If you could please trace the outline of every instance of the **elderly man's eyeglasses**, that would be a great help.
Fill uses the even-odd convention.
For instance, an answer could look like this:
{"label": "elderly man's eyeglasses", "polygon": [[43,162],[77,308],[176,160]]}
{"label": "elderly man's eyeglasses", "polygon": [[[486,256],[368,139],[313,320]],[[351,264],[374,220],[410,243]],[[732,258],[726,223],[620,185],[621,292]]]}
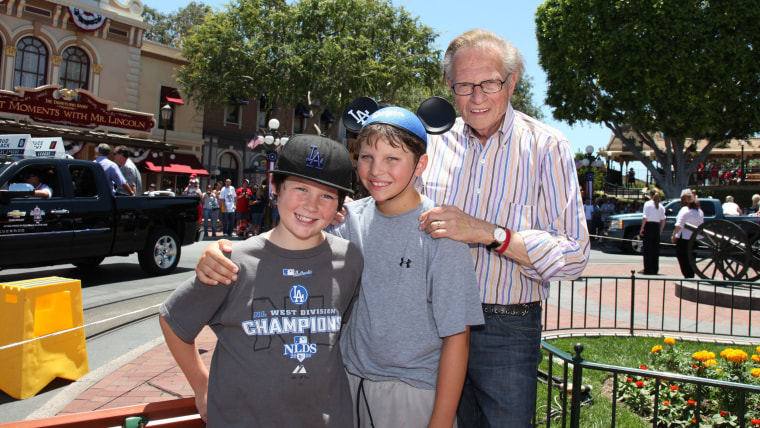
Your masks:
{"label": "elderly man's eyeglasses", "polygon": [[461,96],[470,95],[474,92],[474,88],[479,86],[483,93],[495,93],[500,91],[503,85],[507,80],[492,79],[483,81],[478,84],[467,82],[456,83],[451,86],[452,89],[455,94]]}

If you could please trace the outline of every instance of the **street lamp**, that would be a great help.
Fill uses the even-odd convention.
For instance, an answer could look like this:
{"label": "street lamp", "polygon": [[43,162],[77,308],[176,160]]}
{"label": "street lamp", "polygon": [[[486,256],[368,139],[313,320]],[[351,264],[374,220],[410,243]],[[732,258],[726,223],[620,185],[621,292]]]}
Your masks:
{"label": "street lamp", "polygon": [[[165,146],[166,144],[167,135],[168,121],[171,119],[173,112],[172,106],[168,103],[161,107],[161,117],[163,121],[163,129],[164,127],[163,140]],[[162,161],[160,181],[160,187],[163,187],[164,172],[165,166],[165,157],[163,152],[162,155]]]}
{"label": "street lamp", "polygon": [[746,178],[745,168],[744,147],[746,142],[743,140],[740,141],[741,151],[741,172],[740,176],[741,184],[744,185],[745,183],[745,176]]}

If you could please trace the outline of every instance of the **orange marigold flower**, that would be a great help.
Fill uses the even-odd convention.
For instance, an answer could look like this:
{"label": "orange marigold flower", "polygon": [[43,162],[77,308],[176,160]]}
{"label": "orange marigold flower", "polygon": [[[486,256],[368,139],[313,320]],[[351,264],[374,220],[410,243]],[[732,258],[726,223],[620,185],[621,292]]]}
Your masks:
{"label": "orange marigold flower", "polygon": [[757,362],[755,363],[760,363],[760,355],[752,355],[751,357],[752,361]]}
{"label": "orange marigold flower", "polygon": [[756,349],[756,351],[759,355],[760,353],[760,347],[759,345]]}
{"label": "orange marigold flower", "polygon": [[748,358],[748,354],[742,350],[736,349],[732,349],[727,351],[724,355],[720,355],[729,361],[736,364],[741,364],[745,362]]}
{"label": "orange marigold flower", "polygon": [[675,391],[679,390],[678,389],[678,386],[676,385],[671,385],[670,388],[670,390]]}
{"label": "orange marigold flower", "polygon": [[760,426],[760,419],[751,419],[751,425],[756,426]]}
{"label": "orange marigold flower", "polygon": [[688,400],[687,401],[687,405],[694,406],[696,406],[697,402],[691,399],[690,399]]}
{"label": "orange marigold flower", "polygon": [[726,358],[726,355],[730,352],[734,350],[731,348],[725,348],[720,354],[721,357]]}
{"label": "orange marigold flower", "polygon": [[642,387],[644,386],[644,382],[640,380],[636,382],[636,386],[638,387]]}
{"label": "orange marigold flower", "polygon": [[647,370],[647,366],[643,365],[642,366],[641,364],[640,369],[645,370]]}
{"label": "orange marigold flower", "polygon": [[720,413],[721,416],[724,417],[726,416],[727,412],[723,410],[721,410]]}
{"label": "orange marigold flower", "polygon": [[652,353],[657,353],[661,351],[663,349],[661,345],[655,345],[651,350]]}
{"label": "orange marigold flower", "polygon": [[710,359],[704,362],[704,367],[708,368],[709,367],[715,365],[717,365],[717,361],[714,359]]}
{"label": "orange marigold flower", "polygon": [[[692,355],[692,358],[697,361],[704,362],[708,360],[716,358],[715,357],[715,353],[704,350],[701,351],[697,352]],[[723,353],[721,353],[721,356],[723,356]]]}
{"label": "orange marigold flower", "polygon": [[760,368],[755,368],[750,371],[752,372],[750,372],[753,377],[757,377],[760,378]]}
{"label": "orange marigold flower", "polygon": [[[675,343],[675,339],[670,337],[666,337],[664,340],[664,343],[668,345],[672,345]],[[760,353],[760,351],[757,352]],[[758,348],[760,348],[759,346]]]}
{"label": "orange marigold flower", "polygon": [[667,400],[666,400],[662,403],[666,406],[669,406],[670,404],[671,403]]}
{"label": "orange marigold flower", "polygon": [[627,377],[627,382],[631,383],[635,381],[633,379],[629,377],[628,379]]}

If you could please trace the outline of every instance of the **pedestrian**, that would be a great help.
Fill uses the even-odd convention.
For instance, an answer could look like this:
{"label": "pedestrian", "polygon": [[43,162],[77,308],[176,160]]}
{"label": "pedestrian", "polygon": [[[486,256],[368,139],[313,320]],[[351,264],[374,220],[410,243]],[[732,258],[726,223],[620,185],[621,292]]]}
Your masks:
{"label": "pedestrian", "polygon": [[221,190],[218,198],[223,209],[222,216],[222,222],[223,236],[231,236],[235,227],[235,195],[236,197],[235,189],[231,184],[231,179],[225,179],[225,185]]}
{"label": "pedestrian", "polygon": [[751,199],[752,203],[751,207],[747,208],[744,213],[744,215],[752,216],[756,216],[760,215],[760,194],[753,194]]}
{"label": "pedestrian", "polygon": [[236,190],[236,225],[239,230],[243,222],[249,223],[250,219],[249,202],[252,195],[251,189],[249,187],[249,179],[244,179],[241,187]]}
{"label": "pedestrian", "polygon": [[689,229],[685,228],[686,223],[698,228],[704,221],[704,214],[699,207],[699,203],[692,193],[684,193],[681,197],[681,207],[676,217],[675,228],[670,241],[676,244],[676,254],[680,269],[685,278],[693,278],[695,273],[690,262],[690,255],[688,251],[688,244],[693,232]]}
{"label": "pedestrian", "polygon": [[[352,161],[348,151],[337,143],[319,136],[294,136],[284,148],[272,173],[274,189],[284,215],[281,225],[267,233],[233,245],[232,260],[240,269],[239,279],[230,286],[209,287],[192,278],[181,284],[160,307],[160,322],[168,347],[192,387],[198,412],[210,427],[350,427],[352,423],[352,405],[338,341],[343,320],[356,296],[363,266],[360,250],[355,244],[323,232],[340,208],[346,195],[350,193]],[[201,360],[194,340],[205,325],[212,326],[218,340],[209,372]],[[310,163],[315,153],[321,163]]]}
{"label": "pedestrian", "polygon": [[643,255],[644,269],[640,273],[651,275],[657,275],[659,270],[660,236],[664,228],[666,219],[665,208],[659,203],[660,199],[658,190],[653,188],[649,192],[649,200],[644,204],[643,211],[643,219],[640,234],[643,245],[642,249]]}
{"label": "pedestrian", "polygon": [[105,143],[100,143],[96,149],[99,155],[95,160],[104,170],[107,178],[110,184],[111,192],[115,195],[118,191],[123,194],[134,195],[132,188],[127,182],[119,166],[108,158],[111,152],[111,146]]}
{"label": "pedestrian", "polygon": [[257,236],[262,230],[262,226],[265,205],[266,203],[262,195],[261,188],[258,186],[254,185],[252,192],[252,196],[249,204],[249,208],[251,215],[251,221],[252,233]]}
{"label": "pedestrian", "polygon": [[132,189],[134,195],[142,194],[142,182],[141,175],[138,168],[131,159],[131,152],[128,147],[121,145],[116,148],[114,152],[114,160],[120,167],[120,169],[126,181]]}
{"label": "pedestrian", "polygon": [[735,203],[733,196],[729,195],[725,197],[725,201],[722,205],[723,213],[724,216],[738,216],[742,215],[742,211],[739,205]]}
{"label": "pedestrian", "polygon": [[[204,235],[207,237],[212,236],[216,237],[216,217],[219,207],[218,201],[212,185],[208,183],[206,191],[201,197],[201,203],[203,208],[202,213],[204,228]],[[209,233],[209,220],[211,225],[211,233]]]}
{"label": "pedestrian", "polygon": [[[421,176],[421,193],[440,205],[420,215],[420,228],[435,238],[449,238],[470,244],[485,318],[484,326],[472,326],[467,376],[457,415],[458,427],[497,426],[529,427],[536,405],[537,370],[541,355],[541,301],[549,297],[550,281],[574,279],[581,275],[588,261],[590,246],[573,154],[565,137],[558,131],[512,108],[509,101],[524,67],[520,53],[512,44],[488,30],[472,30],[456,38],[449,46],[444,57],[444,77],[451,89],[461,117],[447,133],[428,136],[428,166]],[[229,283],[235,272],[217,264],[216,270],[205,263],[220,253],[219,246],[209,246],[204,252],[195,271],[207,281]]]}
{"label": "pedestrian", "polygon": [[592,203],[591,199],[586,199],[583,206],[586,223],[589,234],[593,234],[594,232],[593,223],[593,219],[595,208],[594,204]]}

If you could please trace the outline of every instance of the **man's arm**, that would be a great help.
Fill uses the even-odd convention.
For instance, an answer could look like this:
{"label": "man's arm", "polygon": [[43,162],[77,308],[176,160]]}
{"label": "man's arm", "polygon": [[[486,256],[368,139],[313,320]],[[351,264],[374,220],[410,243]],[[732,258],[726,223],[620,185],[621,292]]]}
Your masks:
{"label": "man's arm", "polygon": [[176,334],[162,316],[159,316],[160,325],[166,341],[172,355],[185,376],[194,392],[196,407],[203,421],[206,422],[207,410],[207,401],[208,383],[209,375],[208,370],[202,361],[195,342],[190,343],[183,340]]}
{"label": "man's arm", "polygon": [[130,196],[134,196],[134,191],[132,185],[131,187],[127,182],[123,183],[122,187]]}
{"label": "man's arm", "polygon": [[431,418],[428,427],[449,427],[453,425],[465,378],[468,359],[470,332],[467,326],[467,330],[461,333],[443,338],[443,342],[439,365],[434,406]]}

